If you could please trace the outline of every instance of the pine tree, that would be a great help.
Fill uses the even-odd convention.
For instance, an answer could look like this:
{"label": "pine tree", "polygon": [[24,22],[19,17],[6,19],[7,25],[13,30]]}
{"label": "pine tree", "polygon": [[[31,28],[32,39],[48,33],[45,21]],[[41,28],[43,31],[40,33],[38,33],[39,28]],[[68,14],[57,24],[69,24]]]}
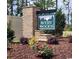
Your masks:
{"label": "pine tree", "polygon": [[33,4],[35,5],[35,6],[40,8],[41,10],[45,10],[49,8],[50,7],[52,7],[53,8],[55,4],[55,1],[51,0],[39,0]]}

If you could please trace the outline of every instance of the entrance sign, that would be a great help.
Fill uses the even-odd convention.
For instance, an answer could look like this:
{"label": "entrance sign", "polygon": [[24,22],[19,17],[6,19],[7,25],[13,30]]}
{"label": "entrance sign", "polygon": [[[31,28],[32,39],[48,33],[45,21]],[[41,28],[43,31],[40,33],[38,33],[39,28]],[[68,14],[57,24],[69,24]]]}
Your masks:
{"label": "entrance sign", "polygon": [[[48,11],[41,12],[37,14],[38,16],[37,20],[38,20],[37,24],[38,22],[38,29],[41,30],[55,30],[55,12],[52,12],[52,10],[46,10]],[[51,11],[51,12],[50,13],[50,11]]]}

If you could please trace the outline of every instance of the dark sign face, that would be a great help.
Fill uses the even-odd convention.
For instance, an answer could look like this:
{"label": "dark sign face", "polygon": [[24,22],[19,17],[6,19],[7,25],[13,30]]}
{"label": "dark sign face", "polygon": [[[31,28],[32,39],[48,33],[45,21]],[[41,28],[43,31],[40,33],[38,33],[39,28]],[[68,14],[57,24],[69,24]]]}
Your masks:
{"label": "dark sign face", "polygon": [[38,29],[41,30],[55,30],[55,13],[42,13],[40,14],[39,12],[38,17]]}

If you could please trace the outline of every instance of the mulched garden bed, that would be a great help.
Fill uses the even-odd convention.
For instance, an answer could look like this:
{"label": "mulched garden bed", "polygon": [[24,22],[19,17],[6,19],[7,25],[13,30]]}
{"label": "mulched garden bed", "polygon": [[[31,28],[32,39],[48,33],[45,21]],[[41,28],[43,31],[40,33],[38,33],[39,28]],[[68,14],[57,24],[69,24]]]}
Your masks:
{"label": "mulched garden bed", "polygon": [[[34,51],[27,45],[29,44],[23,45],[19,43],[15,44],[13,42],[12,46],[12,50],[7,53],[10,53],[9,57],[10,55],[11,57],[11,59],[43,59],[39,57],[36,57],[36,55]],[[49,45],[49,47],[50,45],[53,50],[54,56],[53,55],[52,59],[67,59],[72,57],[72,43],[70,43],[66,40],[59,40],[60,43],[57,45],[52,45],[48,44]],[[39,44],[43,45],[45,42],[39,42]]]}

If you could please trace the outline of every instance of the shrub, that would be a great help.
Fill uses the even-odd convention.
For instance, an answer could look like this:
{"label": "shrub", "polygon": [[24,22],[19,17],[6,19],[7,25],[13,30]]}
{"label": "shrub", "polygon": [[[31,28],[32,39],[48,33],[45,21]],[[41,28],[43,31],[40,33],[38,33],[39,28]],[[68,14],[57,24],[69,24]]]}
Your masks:
{"label": "shrub", "polygon": [[50,44],[59,44],[58,40],[55,38],[51,38],[49,39],[48,39],[47,43]]}
{"label": "shrub", "polygon": [[66,26],[65,30],[68,31],[72,31],[72,25],[66,25]]}
{"label": "shrub", "polygon": [[46,44],[45,46],[38,51],[38,52],[41,56],[43,59],[49,59],[53,56],[52,49],[50,49]]}
{"label": "shrub", "polygon": [[20,43],[24,45],[24,44],[28,44],[28,38],[21,37],[23,38],[20,39]]}
{"label": "shrub", "polygon": [[34,36],[29,40],[29,43],[30,47],[34,48],[37,42],[37,41]]}
{"label": "shrub", "polygon": [[63,14],[61,9],[59,9],[56,13],[56,21],[55,26],[56,24],[55,29],[55,34],[58,35],[62,35],[64,30],[64,29],[66,22],[65,24],[66,17],[65,19],[65,14]]}
{"label": "shrub", "polygon": [[12,31],[11,25],[11,21],[9,21],[9,23],[7,25],[7,42],[10,43],[11,43],[14,38],[15,38],[15,33],[13,29]]}

